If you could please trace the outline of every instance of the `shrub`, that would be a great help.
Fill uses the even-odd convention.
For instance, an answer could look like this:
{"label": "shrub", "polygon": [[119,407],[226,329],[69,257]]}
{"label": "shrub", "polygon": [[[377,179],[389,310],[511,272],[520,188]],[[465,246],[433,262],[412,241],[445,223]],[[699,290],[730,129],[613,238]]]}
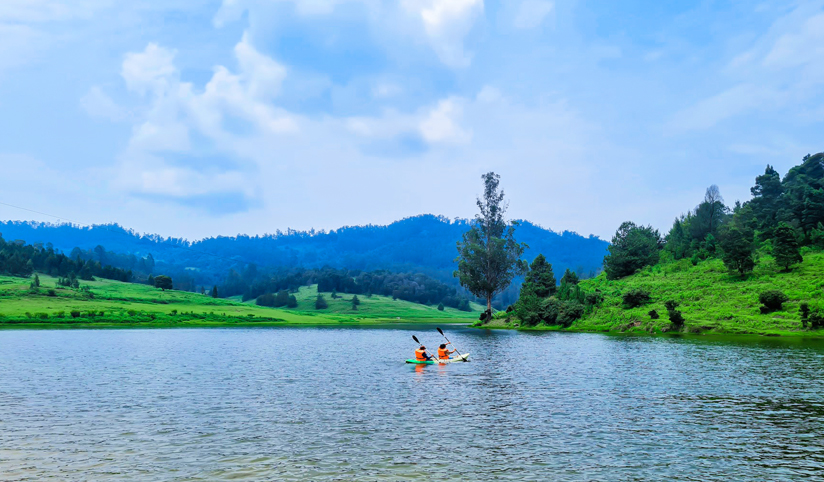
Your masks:
{"label": "shrub", "polygon": [[809,320],[811,329],[819,329],[824,327],[824,317],[818,312],[811,312],[809,316]]}
{"label": "shrub", "polygon": [[788,301],[789,297],[780,290],[769,290],[759,294],[759,302],[762,303],[761,312],[764,313],[768,313],[774,311],[781,310],[784,303]]}
{"label": "shrub", "polygon": [[[444,307],[443,303],[440,303],[437,308],[440,311],[444,311],[445,307]],[[510,312],[511,310],[511,306],[507,308],[507,312]]]}
{"label": "shrub", "polygon": [[328,304],[323,296],[324,295],[318,294],[315,303],[315,309],[319,310],[328,308]]}
{"label": "shrub", "polygon": [[130,317],[134,317],[137,313],[137,311],[135,310],[128,310],[127,313]]}
{"label": "shrub", "polygon": [[25,316],[28,318],[32,318],[34,316],[29,312],[25,312]]}
{"label": "shrub", "polygon": [[48,318],[48,314],[46,313],[38,313],[36,314],[37,318],[42,319],[46,319]]}
{"label": "shrub", "polygon": [[56,295],[56,291],[53,289],[49,289],[47,292],[47,296],[51,297],[55,297]]}
{"label": "shrub", "polygon": [[624,306],[629,309],[638,307],[650,302],[651,298],[650,293],[642,289],[636,289],[632,289],[623,294],[622,298]]}
{"label": "shrub", "polygon": [[59,311],[55,312],[55,317],[58,318],[65,318],[65,311]]}
{"label": "shrub", "polygon": [[581,318],[584,313],[584,307],[578,301],[567,301],[561,303],[558,312],[556,322],[565,327],[569,327],[575,321]]}
{"label": "shrub", "polygon": [[173,316],[177,315],[178,311],[177,309],[172,309],[174,310],[171,310],[170,314]]}
{"label": "shrub", "polygon": [[684,326],[685,320],[683,317],[681,312],[676,309],[678,307],[678,303],[672,300],[668,300],[665,304],[670,322],[676,327],[680,328]]}
{"label": "shrub", "polygon": [[654,310],[649,311],[649,313],[648,313],[651,319],[659,319],[660,317],[660,316],[657,311],[653,309]]}
{"label": "shrub", "polygon": [[70,316],[73,318],[78,318],[81,316],[81,312],[78,310],[71,310],[70,312]]}
{"label": "shrub", "polygon": [[799,310],[803,328],[807,328],[810,311],[809,304],[803,301],[800,305]]}

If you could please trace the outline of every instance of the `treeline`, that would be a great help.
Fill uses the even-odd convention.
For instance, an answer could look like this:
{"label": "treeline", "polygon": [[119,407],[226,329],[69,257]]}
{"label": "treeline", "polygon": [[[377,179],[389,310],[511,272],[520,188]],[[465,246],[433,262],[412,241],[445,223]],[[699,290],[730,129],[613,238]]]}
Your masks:
{"label": "treeline", "polygon": [[[96,246],[101,245],[122,255],[105,254],[113,266],[132,271],[142,279],[150,273],[140,266],[140,261],[151,253],[156,264],[151,272],[169,274],[175,281],[175,288],[192,291],[224,283],[228,270],[251,263],[272,268],[295,268],[320,269],[325,266],[340,269],[371,271],[385,270],[400,273],[420,273],[449,284],[456,284],[452,276],[455,267],[456,243],[472,222],[468,220],[451,220],[442,216],[422,215],[404,219],[385,226],[372,225],[343,227],[333,231],[277,231],[271,234],[256,236],[240,235],[229,237],[214,237],[192,242],[176,238],[164,238],[153,235],[143,235],[116,225],[104,225],[87,227],[17,222],[0,222],[0,231],[15,239],[23,239],[29,242],[52,241],[56,247],[68,253],[75,246],[81,246],[84,258],[100,261]],[[562,272],[566,267],[586,277],[599,272],[608,242],[593,236],[581,236],[572,232],[555,232],[524,220],[518,227],[518,239],[529,246],[524,257],[531,259],[539,253],[546,253],[549,259]],[[517,286],[499,295],[497,306],[505,306],[517,299]]]}
{"label": "treeline", "polygon": [[26,244],[21,241],[6,242],[0,234],[0,273],[15,276],[27,277],[36,272],[44,273],[61,278],[61,283],[71,285],[77,279],[90,281],[97,277],[127,282],[132,281],[133,273],[129,270],[125,270],[106,265],[94,260],[84,260],[80,257],[72,258],[55,249],[50,245],[34,245]]}
{"label": "treeline", "polygon": [[614,236],[608,254],[604,260],[604,269],[609,279],[617,279],[634,273],[644,267],[671,260],[690,259],[693,265],[709,258],[720,258],[729,269],[744,275],[757,265],[759,252],[771,255],[784,270],[789,270],[795,264],[802,262],[801,247],[824,248],[824,153],[804,156],[801,164],[792,168],[783,179],[773,167],[768,165],[764,174],[756,177],[755,184],[751,189],[752,199],[744,203],[736,202],[732,208],[726,205],[718,187],[714,185],[708,188],[703,201],[693,210],[677,218],[668,233],[662,237],[657,230],[630,222],[623,223]]}
{"label": "treeline", "polygon": [[412,302],[429,305],[443,304],[445,306],[471,312],[468,297],[455,288],[423,274],[403,273],[394,273],[386,271],[367,271],[330,268],[312,269],[297,268],[291,269],[280,269],[270,274],[260,273],[255,265],[248,265],[242,271],[230,270],[225,283],[218,288],[222,296],[231,296],[242,295],[244,301],[254,299],[260,304],[267,306],[290,306],[289,293],[296,292],[300,287],[317,284],[319,292],[385,296]]}

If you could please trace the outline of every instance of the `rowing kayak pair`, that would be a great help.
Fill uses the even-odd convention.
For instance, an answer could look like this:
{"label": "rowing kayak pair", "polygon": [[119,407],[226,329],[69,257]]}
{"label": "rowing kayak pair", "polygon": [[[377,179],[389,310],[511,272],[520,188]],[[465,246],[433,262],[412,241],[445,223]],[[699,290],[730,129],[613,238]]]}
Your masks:
{"label": "rowing kayak pair", "polygon": [[420,361],[413,359],[407,359],[405,363],[414,364],[426,365],[437,364],[445,364],[457,362],[468,362],[469,353],[464,353],[464,354],[457,356],[451,358],[447,360],[432,360]]}

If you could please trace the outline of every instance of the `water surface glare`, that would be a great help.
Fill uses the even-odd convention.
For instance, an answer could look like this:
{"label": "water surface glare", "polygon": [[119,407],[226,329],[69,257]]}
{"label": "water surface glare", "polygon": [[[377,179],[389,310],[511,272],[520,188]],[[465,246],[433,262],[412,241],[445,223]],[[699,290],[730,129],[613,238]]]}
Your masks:
{"label": "water surface glare", "polygon": [[402,363],[414,351],[413,333],[431,348],[442,340],[432,326],[389,328],[326,328],[0,331],[0,480],[322,480],[691,480],[801,480],[824,475],[824,393],[820,384],[824,367],[824,343],[812,341],[626,337],[583,334],[491,332],[449,327],[448,334],[461,351],[472,352],[472,363],[418,367]]}

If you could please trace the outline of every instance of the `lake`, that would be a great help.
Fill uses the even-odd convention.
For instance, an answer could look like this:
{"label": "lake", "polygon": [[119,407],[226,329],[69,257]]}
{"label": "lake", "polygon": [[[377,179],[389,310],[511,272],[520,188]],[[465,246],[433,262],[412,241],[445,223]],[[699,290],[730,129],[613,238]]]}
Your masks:
{"label": "lake", "polygon": [[494,332],[444,326],[460,351],[471,352],[471,362],[439,366],[404,365],[416,347],[410,336],[414,333],[431,349],[443,340],[431,325],[378,328],[311,328],[0,331],[0,480],[285,480],[640,480],[800,480],[824,474],[824,343],[812,340],[637,337],[590,334]]}

